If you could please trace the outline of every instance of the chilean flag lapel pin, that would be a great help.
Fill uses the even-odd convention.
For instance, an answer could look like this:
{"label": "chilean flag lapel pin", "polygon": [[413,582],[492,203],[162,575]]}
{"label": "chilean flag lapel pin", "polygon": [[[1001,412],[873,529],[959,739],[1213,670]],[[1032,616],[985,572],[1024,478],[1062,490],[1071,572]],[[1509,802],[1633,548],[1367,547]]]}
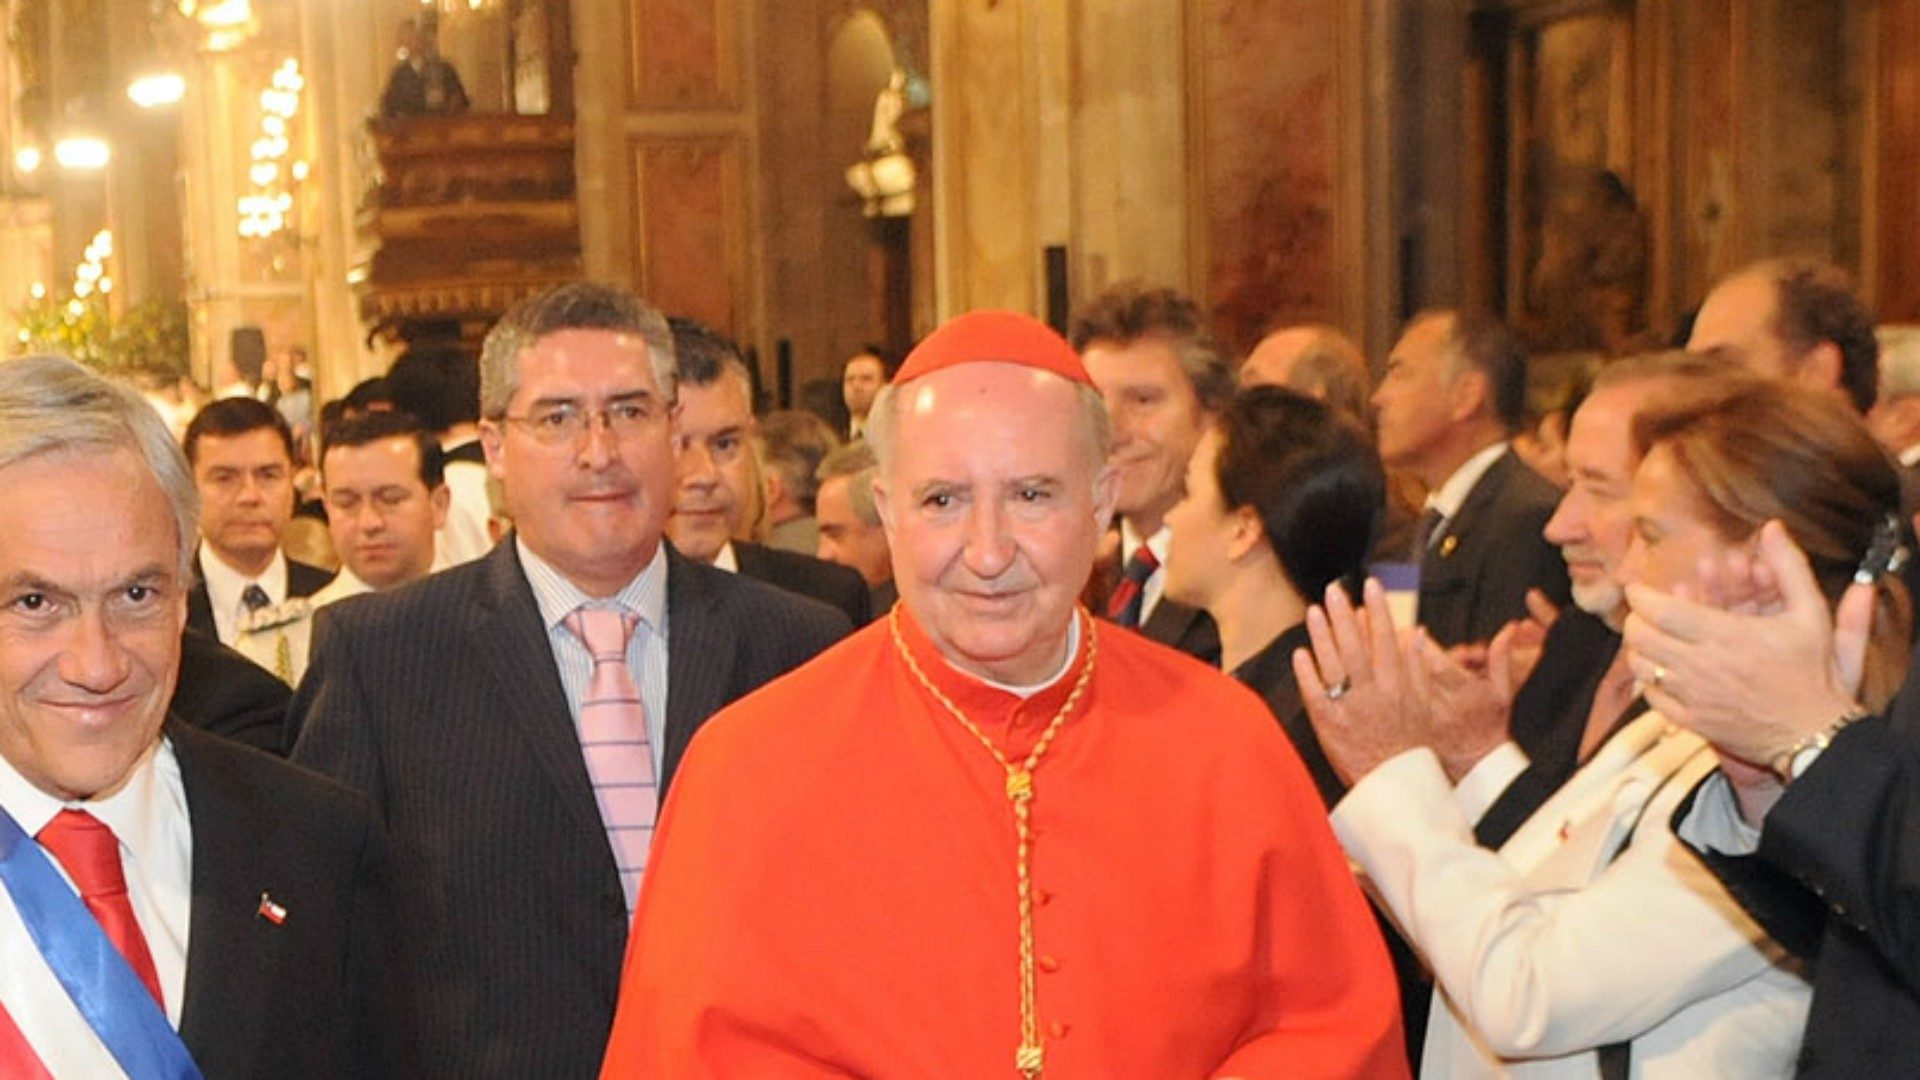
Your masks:
{"label": "chilean flag lapel pin", "polygon": [[257,912],[258,916],[277,926],[285,923],[287,916],[287,909],[272,899],[269,893],[263,892],[260,898],[260,902]]}

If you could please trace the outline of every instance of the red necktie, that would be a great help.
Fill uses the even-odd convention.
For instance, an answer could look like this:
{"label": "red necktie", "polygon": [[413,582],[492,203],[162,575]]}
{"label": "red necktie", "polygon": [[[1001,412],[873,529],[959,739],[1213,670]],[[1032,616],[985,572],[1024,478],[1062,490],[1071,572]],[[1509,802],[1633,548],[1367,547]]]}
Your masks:
{"label": "red necktie", "polygon": [[157,974],[149,948],[134,916],[121,863],[118,841],[110,828],[89,813],[70,809],[61,811],[36,837],[41,846],[56,858],[78,888],[84,903],[136,974],[164,1007]]}
{"label": "red necktie", "polygon": [[1121,579],[1109,597],[1107,607],[1107,617],[1125,627],[1138,628],[1141,619],[1144,585],[1159,567],[1158,559],[1144,543],[1138,548],[1123,568]]}

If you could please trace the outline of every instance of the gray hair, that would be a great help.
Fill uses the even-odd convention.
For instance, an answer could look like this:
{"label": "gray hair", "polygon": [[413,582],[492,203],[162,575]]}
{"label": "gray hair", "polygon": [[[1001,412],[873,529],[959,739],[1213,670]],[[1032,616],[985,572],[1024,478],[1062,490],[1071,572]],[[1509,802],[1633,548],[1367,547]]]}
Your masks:
{"label": "gray hair", "polygon": [[199,513],[199,496],[186,458],[157,410],[134,390],[108,380],[67,358],[43,354],[0,363],[0,471],[40,456],[66,452],[137,452],[145,461],[168,500],[175,520],[179,572],[183,582],[190,577]]}
{"label": "gray hair", "polygon": [[848,478],[850,502],[855,515],[868,526],[879,526],[881,522],[873,499],[871,482],[877,470],[877,458],[871,446],[864,441],[856,441],[836,449],[827,455],[816,470],[815,478],[820,485],[837,478]]}
{"label": "gray hair", "polygon": [[519,385],[519,358],[546,336],[566,330],[601,330],[636,334],[644,341],[652,373],[666,401],[671,405],[676,395],[676,363],[673,336],[663,315],[625,289],[589,282],[578,282],[560,286],[517,302],[489,331],[482,345],[480,405],[483,418],[501,419]]}
{"label": "gray hair", "polygon": [[[899,403],[898,383],[890,382],[879,391],[874,400],[867,423],[866,438],[875,456],[880,474],[884,475],[890,471],[896,445]],[[1080,407],[1083,429],[1088,435],[1095,457],[1096,466],[1104,465],[1112,449],[1113,441],[1111,421],[1102,396],[1094,387],[1078,382],[1072,384]]]}

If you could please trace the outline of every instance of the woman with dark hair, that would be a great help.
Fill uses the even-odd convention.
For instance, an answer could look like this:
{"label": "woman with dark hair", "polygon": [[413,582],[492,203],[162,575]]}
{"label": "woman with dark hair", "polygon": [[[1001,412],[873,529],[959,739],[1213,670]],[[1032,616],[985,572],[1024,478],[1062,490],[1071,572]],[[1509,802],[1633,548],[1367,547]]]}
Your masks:
{"label": "woman with dark hair", "polygon": [[1309,644],[1304,623],[1307,606],[1335,580],[1357,587],[1384,508],[1384,470],[1365,430],[1321,403],[1279,387],[1259,386],[1238,393],[1197,446],[1187,469],[1185,498],[1167,515],[1172,534],[1167,563],[1166,597],[1207,610],[1220,628],[1222,668],[1263,696],[1300,753],[1329,807],[1345,790],[1313,735],[1291,668],[1292,652]]}

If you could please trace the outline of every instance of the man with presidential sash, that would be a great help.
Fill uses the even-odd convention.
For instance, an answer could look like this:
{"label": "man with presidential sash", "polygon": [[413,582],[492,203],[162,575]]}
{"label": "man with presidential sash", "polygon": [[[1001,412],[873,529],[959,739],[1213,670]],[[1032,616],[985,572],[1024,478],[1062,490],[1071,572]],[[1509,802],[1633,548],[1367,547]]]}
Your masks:
{"label": "man with presidential sash", "polygon": [[190,727],[166,722],[185,618],[197,504],[191,473],[160,418],[138,395],[57,357],[0,363],[0,1077],[398,1077],[414,1070],[400,972],[387,969],[389,918],[380,832],[365,801],[327,781]]}

